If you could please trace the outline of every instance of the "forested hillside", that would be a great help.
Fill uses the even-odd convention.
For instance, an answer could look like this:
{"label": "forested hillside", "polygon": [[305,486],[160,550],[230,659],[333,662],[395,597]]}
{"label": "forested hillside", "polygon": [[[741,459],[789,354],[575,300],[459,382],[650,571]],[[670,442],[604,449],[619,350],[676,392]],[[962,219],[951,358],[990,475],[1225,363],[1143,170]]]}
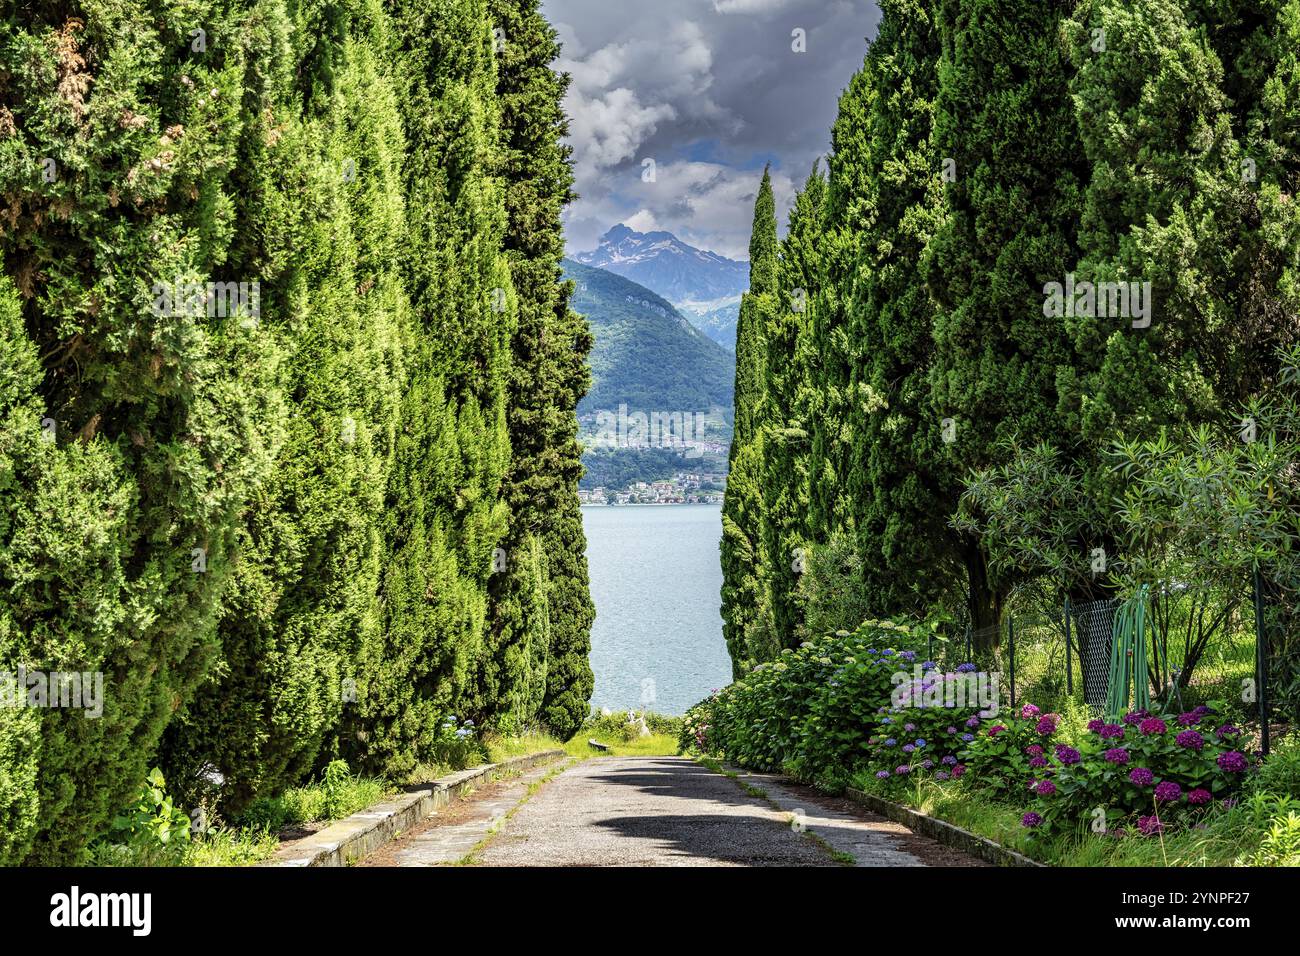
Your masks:
{"label": "forested hillside", "polygon": [[0,672],[103,674],[102,716],[64,707],[0,707],[0,863],[76,863],[158,764],[181,796],[219,778],[221,809],[231,812],[303,780],[337,757],[359,770],[395,778],[434,756],[449,717],[507,730],[540,725],[566,739],[588,713],[590,601],[576,488],[580,470],[575,407],[588,386],[590,336],[562,278],[560,212],[572,195],[555,35],[533,0],[198,0],[184,4],[79,1],[2,5],[0,45]]}
{"label": "forested hillside", "polygon": [[1296,595],[1300,594],[1295,349],[1300,332],[1300,3],[1269,2],[949,0],[928,4],[883,0],[880,31],[842,95],[825,168],[813,168],[780,242],[766,176],[755,206],[750,289],[742,304],[737,347],[735,438],[725,512],[723,612],[737,674],[814,635],[853,627],[872,615],[929,620],[951,638],[969,627],[977,649],[997,644],[1012,595],[1037,595],[1048,608],[1095,606],[1147,592],[1196,633],[1248,594],[1256,571],[1283,618],[1266,639],[1277,691],[1300,703]]}
{"label": "forested hillside", "polygon": [[693,327],[667,300],[629,279],[566,259],[563,264],[566,276],[576,282],[571,306],[587,318],[595,342],[590,355],[592,387],[578,407],[583,415],[602,410],[616,410],[621,402],[640,410],[717,412],[720,417],[730,417],[734,370],[732,357],[726,350]]}

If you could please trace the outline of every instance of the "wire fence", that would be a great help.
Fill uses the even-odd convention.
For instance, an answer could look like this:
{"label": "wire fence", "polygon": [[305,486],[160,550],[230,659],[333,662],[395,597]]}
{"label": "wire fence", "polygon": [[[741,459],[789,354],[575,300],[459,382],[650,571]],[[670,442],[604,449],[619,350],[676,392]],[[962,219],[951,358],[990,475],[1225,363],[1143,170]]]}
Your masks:
{"label": "wire fence", "polygon": [[[1109,598],[1074,604],[1067,598],[1054,605],[1038,597],[1012,596],[1004,610],[1001,625],[976,629],[961,624],[929,640],[928,657],[945,673],[970,663],[979,671],[999,674],[1003,700],[1013,707],[1030,701],[1046,709],[1060,709],[1070,700],[1103,717],[1119,674],[1134,673],[1133,668],[1115,670],[1121,599]],[[1146,593],[1141,640],[1147,690],[1154,705],[1180,711],[1218,700],[1236,700],[1260,717],[1262,750],[1267,754],[1269,701],[1268,667],[1269,647],[1279,641],[1259,638],[1270,633],[1270,594],[1250,580],[1237,589],[1197,592],[1177,585]],[[1119,690],[1119,699],[1127,700],[1132,688]]]}

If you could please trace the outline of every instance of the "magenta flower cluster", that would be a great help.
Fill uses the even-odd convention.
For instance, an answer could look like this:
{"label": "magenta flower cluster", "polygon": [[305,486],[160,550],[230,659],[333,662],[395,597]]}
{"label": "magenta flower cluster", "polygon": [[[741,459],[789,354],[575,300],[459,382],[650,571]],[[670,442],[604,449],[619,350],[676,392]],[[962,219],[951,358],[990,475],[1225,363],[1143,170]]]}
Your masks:
{"label": "magenta flower cluster", "polygon": [[1220,768],[1226,771],[1235,773],[1246,771],[1248,764],[1245,755],[1237,751],[1227,751],[1217,757],[1217,763]]}

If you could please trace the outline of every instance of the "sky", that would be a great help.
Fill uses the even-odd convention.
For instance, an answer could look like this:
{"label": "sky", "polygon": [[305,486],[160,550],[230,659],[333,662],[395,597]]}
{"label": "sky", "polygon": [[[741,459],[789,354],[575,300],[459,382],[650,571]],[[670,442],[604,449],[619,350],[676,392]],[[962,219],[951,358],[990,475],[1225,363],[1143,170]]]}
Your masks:
{"label": "sky", "polygon": [[[556,28],[563,48],[555,67],[573,76],[566,100],[578,199],[564,215],[569,252],[592,249],[606,229],[622,221],[638,231],[667,230],[693,245],[737,259],[746,259],[754,199],[765,163],[771,163],[779,226],[784,233],[786,212],[817,158],[826,154],[839,96],[862,61],[881,14],[869,0],[543,0],[542,10]],[[653,160],[653,181],[648,181],[646,161]]]}

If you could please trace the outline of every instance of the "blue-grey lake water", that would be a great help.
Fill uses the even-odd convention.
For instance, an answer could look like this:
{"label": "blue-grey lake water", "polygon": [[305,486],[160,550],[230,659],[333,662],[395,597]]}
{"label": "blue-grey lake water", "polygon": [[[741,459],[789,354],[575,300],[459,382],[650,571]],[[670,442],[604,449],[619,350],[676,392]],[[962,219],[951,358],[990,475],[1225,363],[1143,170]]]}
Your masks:
{"label": "blue-grey lake water", "polygon": [[721,570],[719,560],[721,507],[712,505],[671,505],[667,506],[591,506],[582,508],[592,595],[596,609],[590,658],[596,679],[592,706],[620,710],[642,708],[676,716],[731,680],[731,666],[723,638],[720,611]]}

